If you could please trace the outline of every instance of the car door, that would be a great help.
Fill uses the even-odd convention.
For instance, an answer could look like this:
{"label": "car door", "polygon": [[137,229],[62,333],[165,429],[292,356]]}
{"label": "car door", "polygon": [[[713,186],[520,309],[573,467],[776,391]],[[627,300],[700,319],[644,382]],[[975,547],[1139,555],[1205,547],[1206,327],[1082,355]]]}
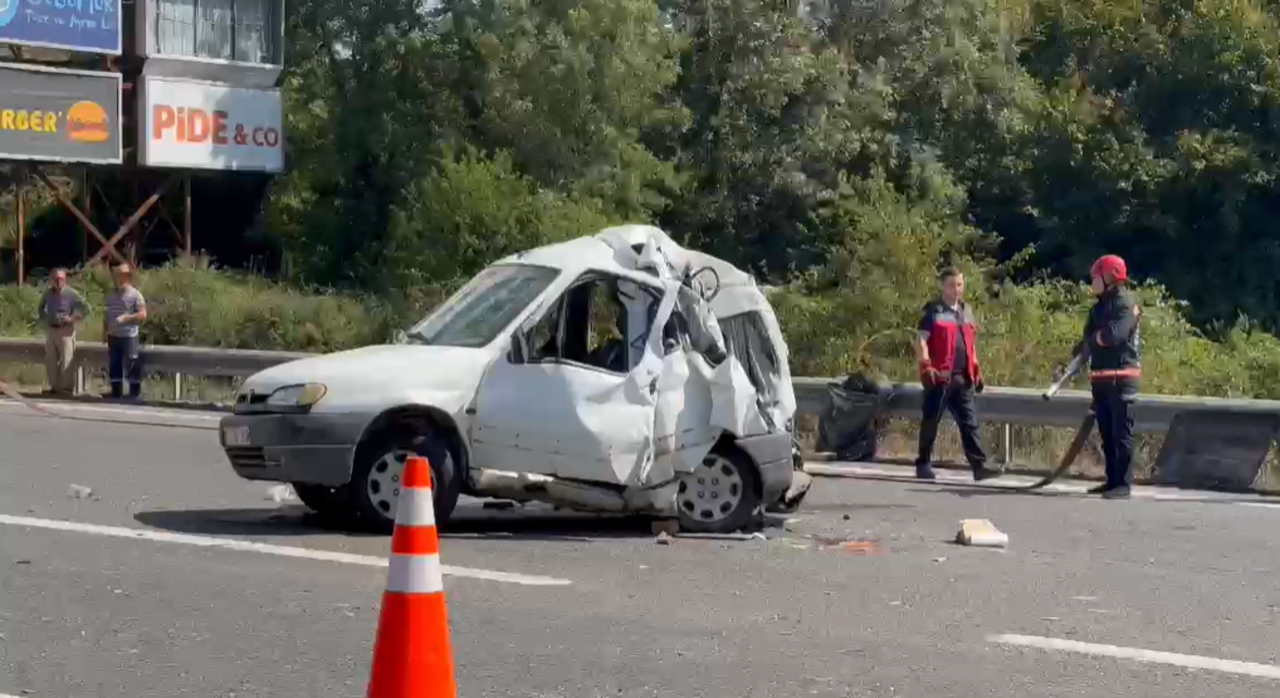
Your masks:
{"label": "car door", "polygon": [[[519,472],[532,472],[597,482],[630,485],[652,460],[654,418],[658,377],[663,368],[661,328],[670,316],[676,297],[674,284],[668,289],[659,282],[592,272],[575,281],[556,301],[523,325],[512,338],[512,348],[488,370],[477,393],[471,439],[475,463],[480,467]],[[613,299],[622,313],[610,316],[599,304]],[[649,321],[637,323],[636,312],[644,312]],[[602,340],[611,324],[617,336]]]}

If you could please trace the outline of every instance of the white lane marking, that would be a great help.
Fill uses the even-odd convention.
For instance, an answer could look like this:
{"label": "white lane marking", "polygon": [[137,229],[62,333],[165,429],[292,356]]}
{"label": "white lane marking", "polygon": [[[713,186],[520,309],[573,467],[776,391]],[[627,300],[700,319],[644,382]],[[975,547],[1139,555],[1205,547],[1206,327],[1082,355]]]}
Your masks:
{"label": "white lane marking", "polygon": [[[388,558],[298,547],[275,545],[242,540],[182,534],[54,520],[6,515],[0,514],[0,525],[8,525],[166,543],[171,543],[244,552],[250,552],[373,567],[388,567]],[[556,586],[571,585],[571,581],[566,579],[446,565],[441,568],[443,574],[458,577],[533,586]]]}
{"label": "white lane marking", "polygon": [[1042,637],[1011,634],[989,636],[988,641],[1000,644],[1033,648],[1051,651],[1059,651],[1129,660],[1144,663],[1162,664],[1280,680],[1280,667],[1269,665],[1190,655]]}
{"label": "white lane marking", "polygon": [[1241,506],[1274,509],[1280,509],[1280,503],[1249,502],[1237,502],[1235,503]]}
{"label": "white lane marking", "polygon": [[[51,411],[69,413],[79,412],[121,415],[143,418],[167,417],[167,418],[212,421],[217,422],[225,415],[195,410],[177,410],[157,408],[130,408],[126,407],[86,405],[57,401],[33,401],[38,405]],[[0,400],[0,407],[22,410],[27,410],[25,405],[8,399]]]}

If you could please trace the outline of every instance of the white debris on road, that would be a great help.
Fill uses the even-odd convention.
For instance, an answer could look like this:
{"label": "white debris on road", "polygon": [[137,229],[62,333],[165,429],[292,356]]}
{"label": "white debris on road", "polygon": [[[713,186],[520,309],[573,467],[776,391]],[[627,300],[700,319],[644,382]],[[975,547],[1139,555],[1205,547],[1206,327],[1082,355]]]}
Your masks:
{"label": "white debris on road", "polygon": [[69,487],[67,496],[77,499],[88,499],[93,495],[93,491],[91,488],[79,485],[73,484]]}
{"label": "white debris on road", "polygon": [[290,485],[279,485],[268,488],[267,493],[267,499],[278,504],[296,500],[297,496],[293,489]]}
{"label": "white debris on road", "polygon": [[969,519],[961,521],[961,528],[956,537],[956,542],[964,545],[982,547],[995,547],[1002,548],[1008,546],[1008,535],[1000,531],[987,519]]}

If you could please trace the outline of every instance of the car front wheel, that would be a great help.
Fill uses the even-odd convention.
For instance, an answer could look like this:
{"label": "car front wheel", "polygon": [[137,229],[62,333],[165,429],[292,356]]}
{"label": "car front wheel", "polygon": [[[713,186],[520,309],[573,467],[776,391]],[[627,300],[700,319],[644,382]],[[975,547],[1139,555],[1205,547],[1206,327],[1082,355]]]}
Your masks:
{"label": "car front wheel", "polygon": [[362,445],[357,452],[356,464],[350,486],[352,505],[357,516],[366,524],[376,530],[391,531],[394,527],[405,463],[408,458],[414,456],[425,456],[430,462],[435,516],[437,525],[445,524],[452,513],[460,495],[461,481],[450,453],[443,440],[434,434],[416,434],[394,431],[384,437],[374,439]]}
{"label": "car front wheel", "polygon": [[677,508],[681,529],[703,533],[732,533],[750,524],[761,502],[759,474],[752,460],[738,448],[729,444],[720,444],[715,447],[692,472],[682,476],[678,487]]}

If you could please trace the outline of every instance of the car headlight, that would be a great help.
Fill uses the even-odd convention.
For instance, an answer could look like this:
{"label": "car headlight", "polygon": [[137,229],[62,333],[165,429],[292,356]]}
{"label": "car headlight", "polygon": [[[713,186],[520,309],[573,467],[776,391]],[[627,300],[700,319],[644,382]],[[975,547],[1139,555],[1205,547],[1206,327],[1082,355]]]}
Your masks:
{"label": "car headlight", "polygon": [[327,391],[327,387],[317,382],[299,385],[286,386],[275,390],[268,398],[265,404],[275,406],[304,407],[313,405],[323,398]]}

